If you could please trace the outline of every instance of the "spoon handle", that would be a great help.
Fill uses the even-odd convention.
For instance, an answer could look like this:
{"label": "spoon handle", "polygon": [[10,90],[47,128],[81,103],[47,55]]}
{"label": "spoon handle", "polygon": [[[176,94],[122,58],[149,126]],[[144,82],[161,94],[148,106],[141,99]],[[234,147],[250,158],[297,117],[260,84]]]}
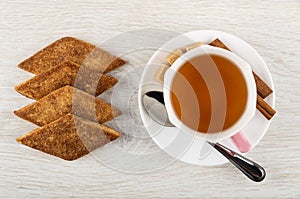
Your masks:
{"label": "spoon handle", "polygon": [[207,142],[211,145],[217,150],[221,153],[234,165],[243,173],[250,179],[256,182],[260,182],[261,181],[265,178],[266,174],[266,173],[263,167],[256,163],[233,151],[222,145],[218,143],[214,144],[214,143]]}

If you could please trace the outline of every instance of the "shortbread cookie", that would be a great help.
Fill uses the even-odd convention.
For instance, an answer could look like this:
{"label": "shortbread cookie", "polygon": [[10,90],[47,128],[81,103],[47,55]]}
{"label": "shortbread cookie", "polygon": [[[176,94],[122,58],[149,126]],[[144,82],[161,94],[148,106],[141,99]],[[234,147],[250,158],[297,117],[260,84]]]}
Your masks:
{"label": "shortbread cookie", "polygon": [[96,96],[107,90],[116,84],[118,80],[116,78],[99,73],[79,65],[72,62],[67,61],[60,64],[51,69],[41,73],[22,83],[21,83],[15,87],[15,90],[25,96],[33,99],[38,100],[50,93],[64,86],[68,85],[73,86],[90,94]]}
{"label": "shortbread cookie", "polygon": [[73,87],[69,86],[65,86],[57,90],[42,98],[38,101],[24,107],[13,112],[18,116],[39,126],[45,125],[60,118],[69,113],[73,113],[73,114],[89,120],[97,122],[102,123],[106,122],[121,114],[121,111],[109,104],[95,97]]}
{"label": "shortbread cookie", "polygon": [[25,60],[18,65],[20,68],[30,72],[36,74],[46,71],[54,67],[64,61],[71,61],[80,65],[86,63],[89,67],[94,68],[97,72],[105,73],[110,71],[126,63],[125,61],[111,54],[100,48],[96,48],[96,46],[85,41],[70,37],[63,37],[46,47],[39,51],[29,58]]}
{"label": "shortbread cookie", "polygon": [[72,114],[68,114],[44,126],[34,130],[18,138],[17,137],[17,141],[22,144],[41,151],[61,158],[67,160],[74,160],[83,156],[87,154],[98,147],[105,145],[107,143],[120,137],[120,133],[110,128],[103,125],[88,121]]}

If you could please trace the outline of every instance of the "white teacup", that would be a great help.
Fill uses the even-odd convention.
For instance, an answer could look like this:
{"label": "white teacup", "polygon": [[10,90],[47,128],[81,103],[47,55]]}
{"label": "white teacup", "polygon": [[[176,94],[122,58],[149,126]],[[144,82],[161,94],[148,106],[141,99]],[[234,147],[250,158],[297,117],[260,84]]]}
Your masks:
{"label": "white teacup", "polygon": [[[256,86],[255,82],[250,65],[242,59],[233,53],[229,51],[220,48],[214,47],[208,45],[204,45],[189,51],[178,58],[166,72],[164,76],[164,87],[163,89],[165,104],[169,118],[172,124],[186,132],[199,136],[209,141],[216,142],[231,137],[244,127],[251,119],[254,116],[256,108]],[[172,105],[170,88],[171,88],[175,76],[178,70],[188,61],[198,56],[206,54],[211,54],[223,57],[231,61],[238,67],[240,71],[243,76],[246,83],[247,95],[247,99],[245,108],[242,114],[238,120],[230,127],[219,132],[212,133],[200,132],[189,127],[180,121],[180,119],[178,118]]]}

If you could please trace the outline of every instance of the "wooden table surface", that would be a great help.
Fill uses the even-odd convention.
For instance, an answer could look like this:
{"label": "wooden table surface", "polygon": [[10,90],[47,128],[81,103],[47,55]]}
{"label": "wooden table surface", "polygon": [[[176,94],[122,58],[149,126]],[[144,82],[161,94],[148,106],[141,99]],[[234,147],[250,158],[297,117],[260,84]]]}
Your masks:
{"label": "wooden table surface", "polygon": [[[38,1],[14,1],[0,0],[0,81],[0,198],[60,198],[75,197],[86,198],[90,197],[105,198],[144,198],[157,197],[170,198],[181,197],[186,198],[231,197],[300,197],[300,146],[299,142],[300,102],[300,68],[299,64],[300,18],[300,1],[234,1],[193,1],[187,0],[175,1],[157,0],[149,1],[129,0],[125,2],[110,0],[97,1],[92,0]],[[14,116],[12,111],[32,102],[14,91],[13,86],[33,76],[17,68],[18,63],[51,42],[63,36],[74,36],[99,45],[127,31],[134,31],[145,28],[151,28],[179,33],[202,29],[213,29],[235,34],[251,44],[263,57],[271,72],[276,90],[276,108],[278,112],[264,138],[247,156],[262,164],[268,173],[266,179],[260,183],[254,183],[243,176],[230,164],[212,167],[196,166],[177,161],[159,170],[146,173],[123,172],[118,168],[112,168],[96,160],[92,154],[72,162],[65,161],[25,147],[14,141],[17,137],[35,128],[35,126]],[[120,78],[125,70],[135,77],[130,83],[133,87],[137,86],[144,65],[156,49],[131,51],[127,56],[132,61],[114,74]],[[141,125],[131,126],[131,122],[139,119],[136,98],[136,89],[130,93],[130,104],[122,104],[121,99],[118,105],[131,109],[128,118],[119,119],[120,128],[125,127],[127,132],[140,131]],[[146,147],[141,141],[134,141],[130,149],[132,153],[152,147],[150,142]],[[119,39],[118,42],[125,42],[134,45],[136,39],[132,38],[128,41]],[[114,51],[115,46],[108,42],[106,47]],[[103,98],[109,99],[114,92],[110,91]],[[161,36],[160,41],[167,41],[168,37]],[[135,69],[133,74],[129,69]],[[157,157],[158,161],[164,157]]]}

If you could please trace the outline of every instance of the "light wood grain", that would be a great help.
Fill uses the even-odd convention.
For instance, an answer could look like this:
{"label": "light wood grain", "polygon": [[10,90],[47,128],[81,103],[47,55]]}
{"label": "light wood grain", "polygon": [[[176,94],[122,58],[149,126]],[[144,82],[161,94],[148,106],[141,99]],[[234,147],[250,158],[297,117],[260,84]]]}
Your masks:
{"label": "light wood grain", "polygon": [[[0,198],[60,198],[73,197],[131,198],[160,197],[167,198],[182,197],[186,198],[225,197],[300,197],[300,136],[299,132],[300,110],[300,69],[299,65],[300,17],[300,1],[221,1],[148,1],[133,0],[124,2],[107,0],[97,2],[92,0],[82,1],[77,0],[55,1],[11,1],[1,0],[0,5],[0,81],[0,89]],[[217,29],[237,35],[255,47],[268,65],[272,74],[276,90],[276,108],[278,112],[265,136],[255,149],[246,155],[265,166],[268,175],[263,183],[253,183],[240,174],[230,164],[209,168],[190,165],[180,162],[176,162],[161,170],[144,174],[124,173],[102,165],[89,155],[76,161],[67,162],[24,147],[16,142],[15,138],[35,128],[35,126],[19,119],[13,115],[12,111],[32,102],[13,90],[14,85],[33,76],[17,68],[18,63],[51,42],[63,36],[74,36],[94,43],[99,44],[120,33],[146,27],[169,29],[180,33],[200,29]],[[143,66],[154,51],[132,53],[133,65]],[[120,119],[120,123],[126,124],[126,120]],[[134,112],[132,118],[138,117]],[[132,110],[138,110],[136,105]],[[122,73],[123,68],[116,75]],[[110,98],[108,92],[105,97]]]}

